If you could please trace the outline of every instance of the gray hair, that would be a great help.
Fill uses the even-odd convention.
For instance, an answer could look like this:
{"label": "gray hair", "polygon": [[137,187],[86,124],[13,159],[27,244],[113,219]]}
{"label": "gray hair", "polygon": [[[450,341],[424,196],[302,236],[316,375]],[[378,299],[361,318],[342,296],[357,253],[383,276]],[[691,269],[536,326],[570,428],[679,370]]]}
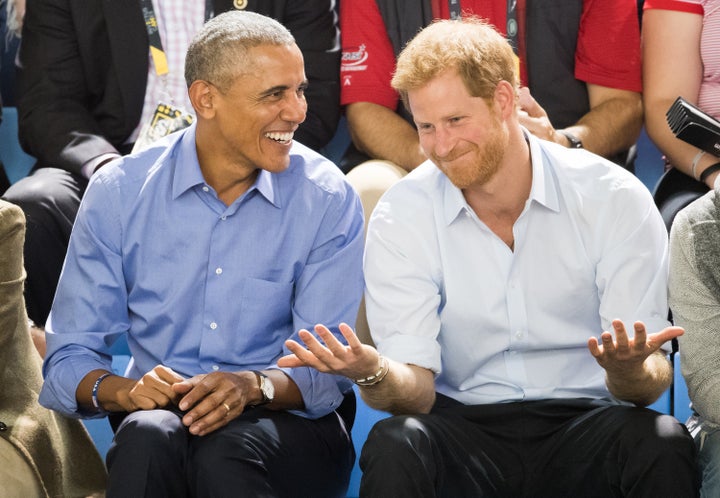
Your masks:
{"label": "gray hair", "polygon": [[284,26],[275,20],[253,12],[239,11],[228,11],[209,20],[193,39],[188,49],[185,64],[185,77],[188,87],[196,80],[208,81],[223,91],[227,90],[237,76],[252,69],[249,65],[247,53],[249,49],[262,45],[291,45],[295,43],[294,37]]}

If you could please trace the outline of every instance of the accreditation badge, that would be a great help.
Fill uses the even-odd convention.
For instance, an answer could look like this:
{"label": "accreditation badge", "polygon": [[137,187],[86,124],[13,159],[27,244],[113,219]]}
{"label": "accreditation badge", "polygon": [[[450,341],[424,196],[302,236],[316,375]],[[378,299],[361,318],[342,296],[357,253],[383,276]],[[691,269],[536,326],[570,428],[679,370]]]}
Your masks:
{"label": "accreditation badge", "polygon": [[132,152],[135,153],[148,148],[155,141],[174,132],[185,128],[193,123],[195,117],[183,110],[166,104],[159,103],[149,122],[142,127],[138,138],[134,145]]}

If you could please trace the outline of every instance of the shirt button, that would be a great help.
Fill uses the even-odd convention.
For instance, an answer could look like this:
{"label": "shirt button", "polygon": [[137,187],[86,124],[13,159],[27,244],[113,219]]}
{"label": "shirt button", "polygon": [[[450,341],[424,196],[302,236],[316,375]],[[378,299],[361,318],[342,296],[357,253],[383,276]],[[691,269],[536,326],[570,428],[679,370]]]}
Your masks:
{"label": "shirt button", "polygon": [[213,365],[212,368],[213,371],[217,371],[221,368],[217,365]]}
{"label": "shirt button", "polygon": [[523,332],[521,330],[517,330],[519,331],[516,331],[515,335],[517,339],[522,339],[523,335]]}
{"label": "shirt button", "polygon": [[205,192],[209,192],[209,187],[207,186],[203,186],[202,189]]}
{"label": "shirt button", "polygon": [[225,221],[227,218],[227,216],[223,215],[222,217],[221,215],[221,220]]}
{"label": "shirt button", "polygon": [[216,267],[215,273],[218,275],[222,274],[223,271],[222,268],[218,267],[217,269]]}
{"label": "shirt button", "polygon": [[212,322],[210,325],[210,328],[213,330],[215,330],[218,326],[216,322]]}

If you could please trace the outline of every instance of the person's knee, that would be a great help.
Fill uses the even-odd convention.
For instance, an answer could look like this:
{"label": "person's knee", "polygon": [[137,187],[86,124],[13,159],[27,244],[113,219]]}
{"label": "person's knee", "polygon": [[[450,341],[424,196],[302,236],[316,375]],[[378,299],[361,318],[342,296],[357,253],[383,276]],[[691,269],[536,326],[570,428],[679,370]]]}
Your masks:
{"label": "person's knee", "polygon": [[130,449],[134,452],[163,455],[179,453],[185,447],[187,438],[186,430],[181,421],[179,415],[167,410],[149,410],[130,413],[119,427],[114,438],[112,451],[124,451]]}
{"label": "person's knee", "polygon": [[394,416],[379,421],[372,428],[362,449],[361,458],[361,463],[379,459],[394,461],[398,463],[406,462],[411,459],[416,459],[429,452],[430,438],[421,420],[416,416]]}
{"label": "person's knee", "polygon": [[50,168],[43,168],[20,180],[11,186],[4,194],[3,198],[21,207],[28,218],[28,224],[35,223],[42,224],[49,220],[59,216],[74,218],[74,214],[79,206],[80,200],[86,184],[85,180],[66,171]]}
{"label": "person's knee", "polygon": [[676,459],[680,458],[689,461],[694,461],[696,457],[695,443],[684,425],[672,416],[657,413],[650,410],[638,408],[630,408],[631,416],[627,418],[622,436],[625,441],[634,448],[633,454],[644,457]]}

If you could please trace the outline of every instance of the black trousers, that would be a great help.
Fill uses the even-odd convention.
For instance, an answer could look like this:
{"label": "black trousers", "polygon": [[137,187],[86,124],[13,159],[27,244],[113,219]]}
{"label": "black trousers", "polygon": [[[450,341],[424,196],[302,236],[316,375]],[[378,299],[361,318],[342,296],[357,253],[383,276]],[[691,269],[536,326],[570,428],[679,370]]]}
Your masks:
{"label": "black trousers", "polygon": [[695,446],[685,427],[673,417],[647,409],[617,405],[603,400],[556,400],[467,406],[440,395],[431,414],[393,417],[379,421],[373,428],[363,448],[359,464],[363,472],[360,495],[369,498],[428,497],[588,498],[595,497],[698,497]]}
{"label": "black trousers", "polygon": [[271,497],[336,498],[345,497],[355,457],[355,453],[346,425],[336,411],[314,421],[283,411],[272,411],[261,407],[250,409],[221,429],[204,436],[192,436],[182,422],[180,413],[167,410],[138,411],[129,414],[120,423],[107,456],[109,477],[106,497],[111,498],[156,498]]}
{"label": "black trousers", "polygon": [[25,214],[27,222],[24,250],[24,261],[27,274],[25,289],[25,299],[29,317],[38,325],[44,325],[50,310],[68,246],[71,231],[82,197],[87,186],[87,181],[84,177],[57,168],[40,168],[11,186],[3,195],[4,199],[21,207]]}

